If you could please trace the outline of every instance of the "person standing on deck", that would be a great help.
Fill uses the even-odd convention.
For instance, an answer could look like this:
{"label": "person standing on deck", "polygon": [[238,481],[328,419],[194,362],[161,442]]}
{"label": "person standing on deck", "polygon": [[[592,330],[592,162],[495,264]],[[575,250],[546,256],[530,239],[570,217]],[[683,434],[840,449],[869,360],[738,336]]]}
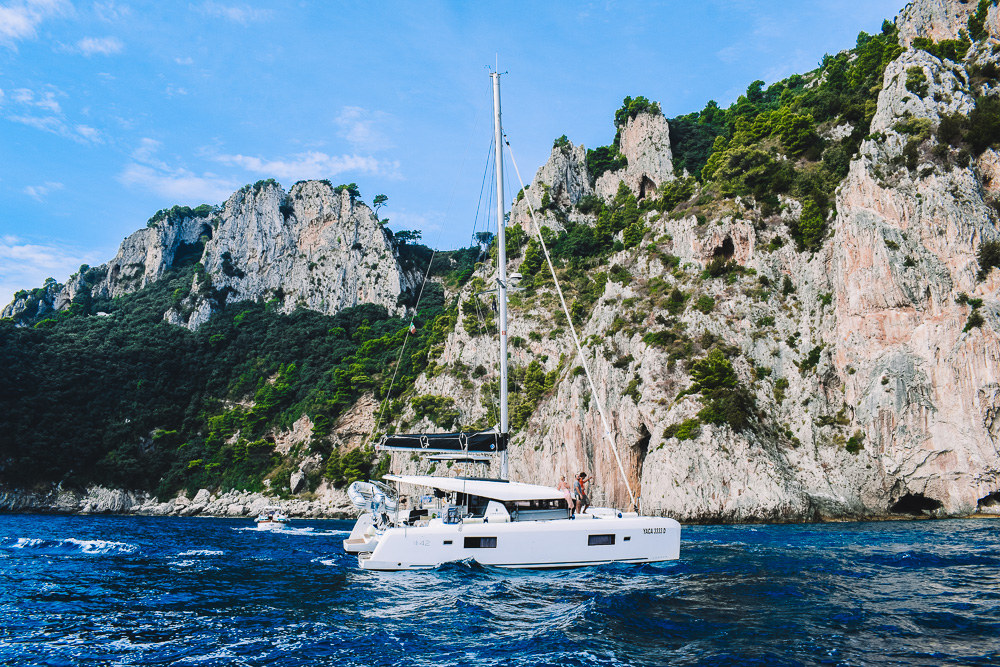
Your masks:
{"label": "person standing on deck", "polygon": [[574,486],[573,495],[576,501],[576,511],[584,513],[591,505],[589,496],[587,492],[587,485],[591,481],[588,477],[586,472],[582,472],[577,475]]}
{"label": "person standing on deck", "polygon": [[571,515],[575,510],[575,504],[571,494],[570,485],[567,483],[565,475],[562,475],[556,489],[562,492],[567,501],[568,506],[571,511]]}

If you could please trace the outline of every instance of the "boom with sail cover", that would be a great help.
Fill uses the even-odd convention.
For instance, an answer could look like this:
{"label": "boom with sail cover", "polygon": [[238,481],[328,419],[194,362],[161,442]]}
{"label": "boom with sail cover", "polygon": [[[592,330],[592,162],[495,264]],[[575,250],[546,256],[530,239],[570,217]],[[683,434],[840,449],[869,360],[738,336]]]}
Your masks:
{"label": "boom with sail cover", "polygon": [[510,434],[505,433],[501,434],[494,430],[478,432],[468,433],[461,432],[455,433],[402,434],[384,435],[376,445],[376,451],[421,451],[431,453],[467,452],[480,453],[491,453],[506,452]]}

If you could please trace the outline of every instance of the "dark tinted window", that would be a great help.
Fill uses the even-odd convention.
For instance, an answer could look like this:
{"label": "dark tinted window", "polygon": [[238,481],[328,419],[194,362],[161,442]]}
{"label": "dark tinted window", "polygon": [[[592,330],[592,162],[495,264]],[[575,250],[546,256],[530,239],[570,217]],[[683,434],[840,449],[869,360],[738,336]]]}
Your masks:
{"label": "dark tinted window", "polygon": [[464,537],[464,548],[497,548],[497,537]]}
{"label": "dark tinted window", "polygon": [[615,534],[603,534],[601,535],[590,535],[588,539],[588,546],[603,545],[615,545]]}

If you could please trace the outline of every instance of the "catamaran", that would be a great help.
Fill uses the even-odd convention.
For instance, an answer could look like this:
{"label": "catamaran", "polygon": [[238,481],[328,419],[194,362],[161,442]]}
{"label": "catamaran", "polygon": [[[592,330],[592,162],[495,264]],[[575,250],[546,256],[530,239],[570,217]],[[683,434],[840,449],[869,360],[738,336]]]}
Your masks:
{"label": "catamaran", "polygon": [[[588,566],[615,562],[646,563],[678,559],[680,547],[680,524],[672,518],[641,516],[636,512],[594,507],[585,512],[574,512],[563,492],[551,487],[510,481],[508,473],[508,415],[507,290],[502,134],[500,106],[500,72],[492,72],[493,88],[498,265],[497,274],[500,362],[500,420],[495,429],[471,433],[436,433],[385,435],[376,446],[376,451],[431,454],[454,463],[488,463],[491,456],[500,456],[500,479],[466,476],[384,475],[385,482],[354,482],[349,488],[349,497],[362,512],[343,548],[357,555],[362,569],[388,571],[434,568],[448,562],[472,559],[482,564],[506,568],[546,569]],[[637,507],[603,411],[598,404],[608,437],[633,504]],[[574,330],[573,335],[593,392],[593,383]],[[541,234],[539,240],[552,268]]]}

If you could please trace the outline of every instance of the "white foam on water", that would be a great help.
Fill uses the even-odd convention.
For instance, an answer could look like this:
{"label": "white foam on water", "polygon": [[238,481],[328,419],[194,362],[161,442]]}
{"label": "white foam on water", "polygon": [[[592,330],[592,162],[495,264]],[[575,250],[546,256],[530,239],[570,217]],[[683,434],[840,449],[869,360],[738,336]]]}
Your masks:
{"label": "white foam on water", "polygon": [[63,541],[63,544],[70,544],[78,547],[82,553],[93,554],[132,554],[138,551],[139,546],[122,542],[118,542],[101,540],[79,540],[72,538]]}
{"label": "white foam on water", "polygon": [[304,527],[302,528],[291,528],[275,532],[280,532],[280,534],[297,535],[322,536],[334,536],[349,535],[351,531],[331,530],[317,530],[312,527]]}
{"label": "white foam on water", "polygon": [[328,566],[336,566],[338,562],[334,559],[330,558],[315,558],[310,562],[317,562],[323,565]]}
{"label": "white foam on water", "polygon": [[190,550],[181,552],[176,555],[180,557],[187,556],[219,556],[224,555],[224,551],[219,550],[201,549],[197,549],[195,550]]}
{"label": "white foam on water", "polygon": [[[139,546],[128,543],[102,540],[81,540],[73,538],[58,540],[47,540],[36,538],[21,537],[16,539],[13,543],[0,543],[0,548],[7,549],[36,549],[42,551],[55,551],[65,553],[79,553],[91,555],[124,555],[133,554],[139,551]],[[4,542],[12,538],[5,538]]]}
{"label": "white foam on water", "polygon": [[[45,541],[37,538],[28,538],[22,537],[17,539],[13,544],[2,544],[3,548],[10,549],[20,549],[36,547],[43,544]],[[9,538],[5,538],[5,540]]]}
{"label": "white foam on water", "polygon": [[239,532],[249,532],[266,534],[283,535],[331,536],[338,536],[349,535],[351,531],[347,530],[318,530],[312,527],[295,527],[279,529],[266,529],[262,530],[255,527],[246,526],[230,528],[231,530]]}

